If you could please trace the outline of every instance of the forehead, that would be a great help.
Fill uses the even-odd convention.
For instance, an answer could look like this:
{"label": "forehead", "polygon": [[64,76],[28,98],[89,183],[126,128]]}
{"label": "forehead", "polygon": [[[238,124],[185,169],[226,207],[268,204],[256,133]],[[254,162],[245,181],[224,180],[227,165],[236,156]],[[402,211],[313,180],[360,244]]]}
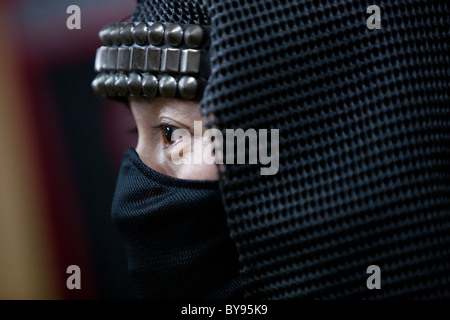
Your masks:
{"label": "forehead", "polygon": [[143,114],[143,113],[154,116],[164,114],[168,114],[173,116],[190,118],[194,116],[200,116],[199,101],[194,100],[190,100],[171,98],[160,98],[162,97],[155,98],[129,97],[128,99],[131,109],[133,113]]}

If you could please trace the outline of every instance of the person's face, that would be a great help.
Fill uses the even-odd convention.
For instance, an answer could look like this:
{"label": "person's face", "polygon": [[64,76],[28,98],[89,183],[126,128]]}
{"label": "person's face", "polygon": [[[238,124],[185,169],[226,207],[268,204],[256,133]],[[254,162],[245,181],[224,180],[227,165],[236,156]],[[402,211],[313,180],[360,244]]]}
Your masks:
{"label": "person's face", "polygon": [[[200,164],[188,163],[178,164],[172,159],[175,153],[187,159],[192,159],[194,152],[198,154],[202,152],[204,146],[209,142],[203,135],[194,136],[194,121],[202,121],[202,124],[206,123],[200,113],[198,101],[194,101],[178,99],[157,98],[149,99],[130,97],[129,100],[130,107],[138,130],[138,141],[136,150],[141,159],[146,165],[154,170],[167,175],[181,179],[200,180],[218,180],[216,164],[209,164],[204,161]],[[171,135],[177,129],[185,129],[190,136]],[[188,150],[189,146],[186,144],[190,144],[190,152],[178,152],[178,150]],[[206,129],[202,128],[203,133]],[[199,156],[204,157],[201,153]],[[202,148],[198,148],[200,144]]]}

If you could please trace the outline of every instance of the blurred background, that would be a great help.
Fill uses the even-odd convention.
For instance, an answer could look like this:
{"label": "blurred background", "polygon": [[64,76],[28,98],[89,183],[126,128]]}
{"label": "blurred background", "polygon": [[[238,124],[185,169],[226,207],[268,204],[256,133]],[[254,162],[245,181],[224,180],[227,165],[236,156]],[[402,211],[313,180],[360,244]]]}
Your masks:
{"label": "blurred background", "polygon": [[[110,218],[110,208],[121,157],[126,148],[135,146],[137,137],[133,132],[134,125],[128,110],[122,104],[99,99],[93,94],[90,84],[94,76],[93,66],[96,50],[100,45],[97,35],[99,30],[107,24],[125,19],[133,12],[136,0],[1,0],[0,5],[0,255],[0,299],[133,299],[135,295],[129,276],[121,239]],[[81,270],[81,290],[68,290],[66,268],[71,265],[78,265]],[[65,12],[71,4],[81,8],[81,29],[68,30],[65,23],[71,15]]]}

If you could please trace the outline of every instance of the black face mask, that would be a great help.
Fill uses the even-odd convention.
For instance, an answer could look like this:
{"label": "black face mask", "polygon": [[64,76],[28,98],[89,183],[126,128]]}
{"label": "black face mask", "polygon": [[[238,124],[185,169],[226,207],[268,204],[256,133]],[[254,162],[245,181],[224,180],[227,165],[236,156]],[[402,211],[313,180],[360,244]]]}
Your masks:
{"label": "black face mask", "polygon": [[112,216],[124,239],[128,258],[128,266],[140,297],[150,299],[219,299],[238,298],[240,294],[240,287],[238,257],[234,243],[230,239],[217,181],[197,181],[183,180],[167,176],[152,170],[143,163],[134,149],[128,149],[123,157],[112,207]]}

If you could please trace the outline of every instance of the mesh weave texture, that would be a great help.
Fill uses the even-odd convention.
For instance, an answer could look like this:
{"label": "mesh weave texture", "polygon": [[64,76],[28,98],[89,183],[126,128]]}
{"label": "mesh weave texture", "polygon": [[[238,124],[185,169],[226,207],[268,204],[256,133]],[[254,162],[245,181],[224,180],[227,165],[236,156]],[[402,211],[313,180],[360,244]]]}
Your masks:
{"label": "mesh weave texture", "polygon": [[134,13],[132,16],[132,21],[143,21],[156,22],[175,23],[190,24],[209,25],[210,21],[202,0],[192,0],[188,1],[184,0],[152,0],[150,1],[137,1],[138,3]]}
{"label": "mesh weave texture", "polygon": [[[280,129],[280,170],[275,176],[261,176],[259,165],[227,165],[220,184],[229,227],[239,253],[246,297],[274,299],[301,298],[450,298],[450,102],[448,93],[450,76],[449,48],[450,12],[446,1],[402,0],[377,2],[381,9],[381,30],[368,30],[366,25],[368,1],[325,1],[321,0],[257,1],[170,1],[159,0],[140,3],[133,19],[190,23],[211,22],[211,76],[202,104],[203,111],[219,129],[233,128]],[[367,267],[373,263],[381,268],[381,290],[367,290]]]}
{"label": "mesh weave texture", "polygon": [[[229,226],[239,251],[247,297],[275,299],[302,297],[323,299],[334,298],[441,298],[450,296],[450,161],[449,38],[450,14],[447,2],[419,0],[377,2],[381,9],[381,30],[369,30],[366,25],[368,6],[375,3],[363,1],[213,1],[209,7],[212,26],[212,74],[202,105],[215,120],[213,124],[221,129],[231,128],[280,129],[280,172],[274,176],[261,176],[259,167],[254,165],[227,165],[221,185]],[[366,268],[373,263],[381,268],[381,290],[368,290]]]}

